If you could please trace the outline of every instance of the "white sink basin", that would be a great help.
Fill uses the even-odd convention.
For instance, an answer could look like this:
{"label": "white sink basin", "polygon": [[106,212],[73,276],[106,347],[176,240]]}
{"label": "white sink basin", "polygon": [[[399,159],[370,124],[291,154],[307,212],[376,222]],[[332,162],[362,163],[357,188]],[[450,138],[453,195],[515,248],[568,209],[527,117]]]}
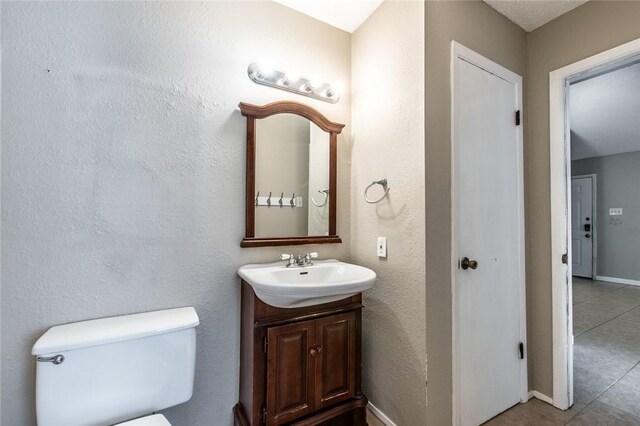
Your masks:
{"label": "white sink basin", "polygon": [[283,262],[278,262],[263,264],[251,264],[240,267],[237,272],[239,276],[252,286],[256,295],[264,302],[272,306],[284,308],[291,308],[315,305],[337,301],[354,295],[372,287],[376,277],[375,272],[367,268],[332,259],[328,260],[315,261],[313,265],[301,267],[297,266],[285,267]]}

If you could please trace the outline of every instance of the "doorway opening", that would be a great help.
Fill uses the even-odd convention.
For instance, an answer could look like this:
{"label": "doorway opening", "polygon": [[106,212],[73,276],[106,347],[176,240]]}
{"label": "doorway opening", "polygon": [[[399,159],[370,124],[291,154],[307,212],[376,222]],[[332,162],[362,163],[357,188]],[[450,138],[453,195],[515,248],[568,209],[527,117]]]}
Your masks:
{"label": "doorway opening", "polygon": [[640,150],[640,121],[638,114],[640,103],[635,99],[640,87],[640,39],[556,70],[550,74],[550,125],[552,252],[553,343],[553,405],[562,409],[568,409],[574,402],[587,405],[597,400],[627,411],[639,410],[632,403],[628,408],[624,401],[640,399],[640,390],[635,399],[629,395],[629,381],[640,379],[640,295],[640,268],[638,260],[640,249]]}

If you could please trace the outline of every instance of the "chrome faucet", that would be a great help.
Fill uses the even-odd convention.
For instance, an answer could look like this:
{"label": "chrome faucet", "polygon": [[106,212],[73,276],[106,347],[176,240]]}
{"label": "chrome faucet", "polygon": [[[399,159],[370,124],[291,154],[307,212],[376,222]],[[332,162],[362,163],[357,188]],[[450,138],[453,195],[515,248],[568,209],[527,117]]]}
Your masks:
{"label": "chrome faucet", "polygon": [[292,254],[281,254],[280,256],[280,260],[287,260],[287,264],[284,266],[289,267],[293,265],[296,265],[297,263],[295,256]]}
{"label": "chrome faucet", "polygon": [[314,265],[311,259],[318,258],[318,252],[312,252],[304,255],[299,255],[296,257],[292,254],[281,254],[280,259],[283,260],[287,260],[286,267],[297,266],[303,267],[308,266]]}

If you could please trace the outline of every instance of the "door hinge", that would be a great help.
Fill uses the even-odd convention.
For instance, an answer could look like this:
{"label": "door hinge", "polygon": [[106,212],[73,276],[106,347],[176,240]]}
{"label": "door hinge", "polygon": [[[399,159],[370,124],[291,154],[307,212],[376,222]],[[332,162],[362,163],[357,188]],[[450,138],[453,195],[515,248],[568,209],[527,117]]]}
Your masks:
{"label": "door hinge", "polygon": [[520,342],[519,345],[519,355],[520,359],[524,359],[524,346],[523,342]]}
{"label": "door hinge", "polygon": [[268,353],[268,340],[267,336],[265,336],[263,342],[263,349],[265,354]]}
{"label": "door hinge", "polygon": [[521,113],[520,115],[520,110],[517,110],[515,113],[515,122],[516,126],[519,126],[521,122],[521,117],[520,119]]}
{"label": "door hinge", "polygon": [[261,418],[262,424],[266,424],[267,420],[267,412],[266,407],[263,406],[261,412]]}
{"label": "door hinge", "polygon": [[564,264],[568,264],[568,253],[566,253],[562,255],[562,263]]}

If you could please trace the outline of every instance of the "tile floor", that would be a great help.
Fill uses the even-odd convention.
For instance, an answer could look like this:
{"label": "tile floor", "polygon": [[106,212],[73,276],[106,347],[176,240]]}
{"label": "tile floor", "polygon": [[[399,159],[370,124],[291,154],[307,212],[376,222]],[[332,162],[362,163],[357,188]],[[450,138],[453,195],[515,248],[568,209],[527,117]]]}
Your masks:
{"label": "tile floor", "polygon": [[380,420],[369,410],[367,410],[367,420],[368,426],[385,426],[385,424]]}
{"label": "tile floor", "polygon": [[575,342],[574,349],[574,405],[570,410],[562,411],[536,399],[514,407],[486,423],[491,426],[512,425],[541,425],[640,426],[640,287],[574,278],[573,285],[574,329]]}

